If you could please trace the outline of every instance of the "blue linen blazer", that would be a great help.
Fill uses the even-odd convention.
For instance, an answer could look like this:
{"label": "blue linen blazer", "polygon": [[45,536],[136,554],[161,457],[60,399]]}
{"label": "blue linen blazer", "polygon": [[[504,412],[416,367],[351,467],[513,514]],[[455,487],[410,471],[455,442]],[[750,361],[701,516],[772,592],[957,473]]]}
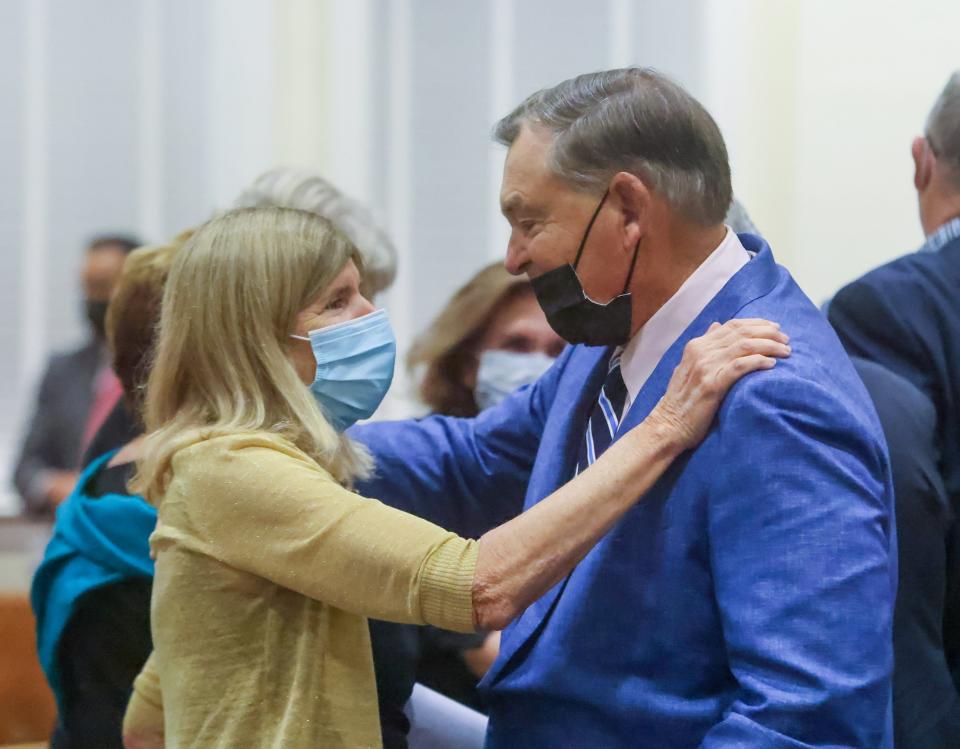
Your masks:
{"label": "blue linen blazer", "polygon": [[[620,433],[640,423],[660,399],[689,339],[705,332],[710,323],[743,316],[777,319],[791,336],[793,355],[770,371],[745,376],[728,394],[705,441],[679,459],[561,583],[528,608],[503,634],[500,656],[483,682],[491,708],[487,746],[496,749],[693,748],[891,747],[892,616],[896,586],[895,528],[887,449],[873,404],[830,326],[758,237],[742,234],[741,241],[756,256],[736,274],[665,354],[625,417]],[[586,421],[605,374],[610,348],[569,347],[547,375],[475,419],[432,417],[421,421],[369,424],[352,433],[370,447],[378,463],[378,475],[358,489],[467,535],[476,535],[540,501],[572,477]]]}

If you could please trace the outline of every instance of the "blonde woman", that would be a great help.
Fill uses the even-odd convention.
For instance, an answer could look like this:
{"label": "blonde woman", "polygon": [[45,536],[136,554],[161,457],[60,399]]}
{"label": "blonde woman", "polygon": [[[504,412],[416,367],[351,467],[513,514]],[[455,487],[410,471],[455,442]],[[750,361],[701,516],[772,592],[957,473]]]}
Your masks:
{"label": "blonde woman", "polygon": [[218,217],[200,229],[175,260],[165,291],[156,361],[149,378],[146,412],[148,432],[134,488],[158,508],[158,524],[150,542],[157,561],[151,614],[155,651],[138,680],[127,716],[127,746],[209,747],[376,747],[381,744],[366,616],[464,631],[501,628],[562,577],[681,453],[700,439],[725,391],[744,372],[769,367],[789,352],[776,325],[762,321],[713,329],[678,368],[667,395],[646,421],[612,445],[595,464],[528,512],[472,541],[350,491],[351,481],[372,469],[367,454],[343,434],[344,427],[374,411],[392,376],[394,343],[386,317],[359,293],[362,271],[356,249],[324,219],[291,209],[243,209]]}

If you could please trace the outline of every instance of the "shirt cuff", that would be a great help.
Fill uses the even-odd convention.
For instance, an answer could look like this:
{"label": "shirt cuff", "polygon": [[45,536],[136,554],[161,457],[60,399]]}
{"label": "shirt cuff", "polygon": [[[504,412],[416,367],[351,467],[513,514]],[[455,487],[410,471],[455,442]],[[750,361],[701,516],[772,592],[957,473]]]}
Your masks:
{"label": "shirt cuff", "polygon": [[459,632],[475,632],[472,592],[478,552],[477,543],[453,536],[439,546],[427,559],[424,568],[420,592],[421,614],[424,621],[435,626]]}

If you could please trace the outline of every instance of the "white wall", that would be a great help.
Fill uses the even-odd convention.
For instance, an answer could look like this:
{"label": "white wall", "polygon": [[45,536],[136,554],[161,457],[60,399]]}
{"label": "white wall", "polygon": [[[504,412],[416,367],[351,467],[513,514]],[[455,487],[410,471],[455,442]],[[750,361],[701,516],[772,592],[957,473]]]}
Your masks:
{"label": "white wall", "polygon": [[270,0],[204,0],[3,0],[0,9],[0,173],[0,410],[4,415],[0,436],[0,509],[15,507],[8,481],[23,420],[32,404],[36,381],[49,352],[78,344],[85,335],[77,273],[85,242],[94,232],[133,231],[148,241],[159,241],[203,219],[273,161],[274,5]]}
{"label": "white wall", "polygon": [[960,68],[955,35],[960,25],[960,3],[943,0],[780,0],[709,0],[707,8],[707,45],[710,50],[704,101],[717,117],[730,146],[735,188],[772,244],[777,258],[789,267],[809,295],[818,303],[833,294],[841,285],[882,262],[912,250],[923,241],[912,183],[911,139],[922,132],[926,115],[952,70]]}
{"label": "white wall", "polygon": [[397,284],[386,300],[402,343],[407,343],[472,271],[503,253],[506,233],[495,203],[503,152],[488,139],[492,124],[528,93],[577,73],[630,63],[656,66],[687,86],[714,112],[729,144],[736,189],[779,256],[818,302],[859,273],[921,241],[910,183],[909,143],[950,70],[960,65],[955,53],[960,3],[947,0],[604,0],[4,0],[0,10],[0,243],[0,407],[6,417],[0,430],[0,460],[5,471],[38,371],[49,351],[79,342],[83,332],[75,273],[85,237],[96,231],[127,228],[154,242],[201,220],[230,201],[245,182],[274,163],[312,165],[371,207],[395,237],[402,260]]}

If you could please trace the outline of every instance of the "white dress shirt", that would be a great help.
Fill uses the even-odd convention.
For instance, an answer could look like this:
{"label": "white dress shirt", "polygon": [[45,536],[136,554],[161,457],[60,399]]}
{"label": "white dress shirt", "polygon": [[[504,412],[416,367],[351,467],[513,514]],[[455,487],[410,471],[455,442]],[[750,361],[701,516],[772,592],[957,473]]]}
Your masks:
{"label": "white dress shirt", "polygon": [[621,358],[621,371],[627,390],[627,397],[623,414],[628,412],[639,392],[667,350],[736,273],[751,260],[751,255],[742,245],[736,233],[728,227],[723,240],[665,304],[635,333],[623,350]]}

